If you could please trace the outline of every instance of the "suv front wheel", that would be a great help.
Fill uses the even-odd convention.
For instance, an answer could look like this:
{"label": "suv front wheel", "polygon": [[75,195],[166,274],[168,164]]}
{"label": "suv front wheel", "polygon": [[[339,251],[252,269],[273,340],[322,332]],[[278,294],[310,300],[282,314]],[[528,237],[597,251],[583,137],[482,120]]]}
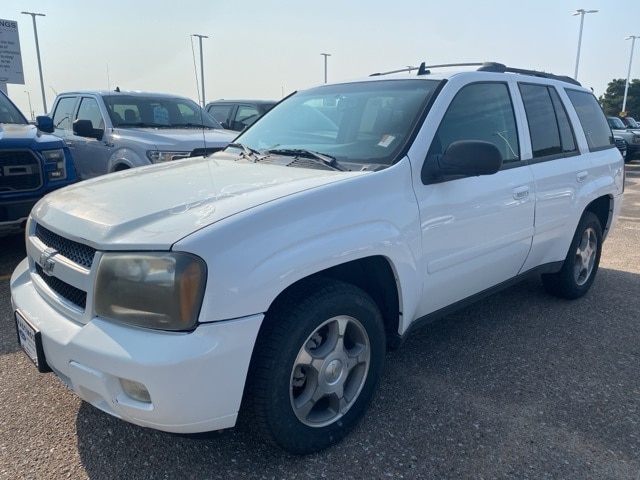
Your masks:
{"label": "suv front wheel", "polygon": [[383,370],[385,351],[385,337],[382,318],[377,306],[370,296],[355,286],[337,281],[320,279],[294,289],[267,314],[252,360],[246,389],[245,406],[250,416],[253,427],[268,440],[291,453],[306,454],[323,449],[339,441],[358,423],[370,404]]}

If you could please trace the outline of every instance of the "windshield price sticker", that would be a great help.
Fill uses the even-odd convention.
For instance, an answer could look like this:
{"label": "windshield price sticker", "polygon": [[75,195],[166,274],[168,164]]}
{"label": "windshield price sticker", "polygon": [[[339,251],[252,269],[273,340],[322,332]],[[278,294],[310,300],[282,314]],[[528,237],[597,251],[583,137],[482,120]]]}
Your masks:
{"label": "windshield price sticker", "polygon": [[18,340],[20,345],[27,355],[35,364],[40,372],[51,371],[44,359],[44,353],[42,345],[40,332],[27,321],[17,310],[15,313],[15,317]]}

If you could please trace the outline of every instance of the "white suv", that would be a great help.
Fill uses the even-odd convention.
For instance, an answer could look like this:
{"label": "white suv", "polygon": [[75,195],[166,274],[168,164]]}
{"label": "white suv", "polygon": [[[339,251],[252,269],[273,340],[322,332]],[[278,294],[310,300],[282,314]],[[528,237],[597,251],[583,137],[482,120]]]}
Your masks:
{"label": "white suv", "polygon": [[65,140],[72,153],[75,165],[81,178],[85,179],[116,171],[194,156],[206,155],[220,150],[237,136],[237,132],[225,131],[219,123],[190,99],[176,95],[144,92],[125,92],[118,89],[114,91],[83,91],[63,93],[57,96],[51,114],[55,128],[51,132]]}
{"label": "white suv", "polygon": [[621,210],[625,167],[601,108],[592,93],[571,79],[489,63],[450,71],[423,66],[418,71],[381,73],[361,80],[319,86],[288,97],[242,133],[224,152],[85,182],[46,197],[33,210],[26,230],[27,257],[16,269],[11,280],[11,295],[22,346],[41,371],[51,370],[83,399],[108,413],[135,424],[171,432],[200,432],[233,427],[239,415],[249,415],[257,432],[289,452],[306,453],[324,448],[343,438],[364,415],[382,375],[386,349],[398,347],[411,330],[524,277],[542,274],[543,285],[553,294],[576,299],[588,291],[596,275],[603,242]]}

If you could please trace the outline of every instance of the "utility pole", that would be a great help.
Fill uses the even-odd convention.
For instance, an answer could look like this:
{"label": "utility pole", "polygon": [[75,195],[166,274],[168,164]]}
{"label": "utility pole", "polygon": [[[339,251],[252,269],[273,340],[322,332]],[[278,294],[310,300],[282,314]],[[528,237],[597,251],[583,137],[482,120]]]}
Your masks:
{"label": "utility pole", "polygon": [[36,16],[45,16],[45,14],[39,13],[29,12],[23,11],[22,14],[30,15],[32,16],[35,42],[40,80],[41,88],[41,92],[44,110],[44,114],[47,114],[47,109],[45,93],[41,61],[36,22]]}
{"label": "utility pole", "polygon": [[326,85],[327,81],[327,57],[332,55],[328,53],[321,53],[321,56],[324,56],[324,82]]}

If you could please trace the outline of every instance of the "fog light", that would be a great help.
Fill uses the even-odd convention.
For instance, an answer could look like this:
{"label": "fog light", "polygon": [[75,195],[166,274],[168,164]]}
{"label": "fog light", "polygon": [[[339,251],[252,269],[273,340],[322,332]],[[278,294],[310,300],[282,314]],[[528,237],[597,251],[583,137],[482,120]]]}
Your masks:
{"label": "fog light", "polygon": [[151,399],[150,394],[147,389],[143,384],[134,381],[120,378],[120,382],[121,386],[125,394],[131,398],[139,402],[146,403],[151,403]]}

